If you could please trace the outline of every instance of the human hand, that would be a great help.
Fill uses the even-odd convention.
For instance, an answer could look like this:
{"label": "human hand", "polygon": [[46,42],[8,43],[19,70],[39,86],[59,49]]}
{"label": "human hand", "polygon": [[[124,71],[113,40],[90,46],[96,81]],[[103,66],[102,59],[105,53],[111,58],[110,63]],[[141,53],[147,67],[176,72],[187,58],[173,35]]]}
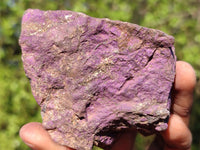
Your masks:
{"label": "human hand", "polygon": [[[191,108],[193,101],[193,92],[196,82],[195,72],[191,66],[187,62],[178,61],[176,68],[176,75],[174,87],[174,91],[172,104],[171,111],[172,113],[170,117],[168,125],[169,125],[167,130],[162,132],[156,137],[154,141],[149,148],[149,150],[190,150],[192,140],[192,136],[190,131],[188,127],[189,123],[190,114]],[[22,139],[28,146],[34,150],[73,150],[73,149],[60,145],[54,142],[53,141],[47,131],[42,127],[41,123],[32,122],[27,124],[22,127],[20,131],[20,135]],[[131,150],[134,145],[134,141],[136,134],[130,133],[124,133],[116,144],[113,145],[112,150]]]}
{"label": "human hand", "polygon": [[196,78],[195,73],[192,67],[188,63],[180,61],[179,60],[176,64],[176,75],[173,94],[173,99],[171,109],[171,114],[168,125],[169,125],[167,130],[162,132],[161,133],[161,137],[158,136],[152,144],[149,149],[150,150],[158,150],[162,149],[167,150],[191,150],[192,135],[188,127],[189,125],[190,114],[193,101],[193,91],[195,87],[196,83]]}

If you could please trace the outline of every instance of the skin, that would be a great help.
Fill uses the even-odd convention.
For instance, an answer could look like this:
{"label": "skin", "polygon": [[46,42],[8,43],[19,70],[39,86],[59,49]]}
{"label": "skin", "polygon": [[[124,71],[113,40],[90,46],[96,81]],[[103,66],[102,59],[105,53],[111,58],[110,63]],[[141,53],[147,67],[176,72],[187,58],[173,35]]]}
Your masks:
{"label": "skin", "polygon": [[[194,70],[191,65],[187,63],[182,61],[178,61],[176,65],[176,75],[173,93],[173,99],[171,109],[171,114],[168,125],[168,129],[157,134],[155,139],[151,145],[149,146],[148,150],[191,150],[192,135],[188,127],[189,123],[191,109],[193,101],[193,91],[195,87],[196,82],[196,78]],[[20,131],[20,136],[25,143],[33,150],[73,150],[73,149],[60,145],[52,141],[47,131],[43,128],[41,123],[36,122],[32,122],[23,126]],[[135,137],[137,133],[135,131],[135,134],[131,133],[125,133],[121,137],[118,142],[113,145],[112,150],[130,150],[134,147],[134,143]]]}

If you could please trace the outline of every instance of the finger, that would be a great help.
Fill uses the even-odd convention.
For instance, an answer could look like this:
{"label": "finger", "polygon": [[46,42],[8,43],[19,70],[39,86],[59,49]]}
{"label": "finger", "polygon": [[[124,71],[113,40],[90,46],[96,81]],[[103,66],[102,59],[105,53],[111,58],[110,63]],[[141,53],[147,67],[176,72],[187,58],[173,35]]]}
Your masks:
{"label": "finger", "polygon": [[62,146],[54,142],[51,138],[47,131],[42,127],[41,123],[34,122],[24,125],[20,130],[20,136],[25,143],[26,144],[31,148],[34,150],[67,150],[73,150],[73,149]]}
{"label": "finger", "polygon": [[126,150],[132,150],[134,145],[135,139],[137,133],[136,131],[132,132],[126,131],[128,132],[123,133],[120,137],[118,141],[112,146],[111,150],[123,150],[121,149]]}
{"label": "finger", "polygon": [[158,136],[157,134],[153,141],[150,145],[148,149],[149,150],[163,150],[164,148],[164,142],[162,137],[160,137],[162,136],[158,134]]}
{"label": "finger", "polygon": [[196,83],[196,79],[195,72],[191,65],[187,63],[182,61],[178,61],[176,65],[176,75],[174,87],[174,98],[172,104],[172,113],[175,114],[179,115],[186,125],[188,125],[189,121],[190,113],[193,101],[193,91]]}
{"label": "finger", "polygon": [[177,114],[172,114],[170,117],[168,124],[168,129],[164,131],[160,132],[160,135],[158,134],[153,142],[150,146],[148,150],[169,150],[190,150],[191,145],[192,141],[192,136],[190,131],[185,123],[180,116],[176,115]]}
{"label": "finger", "polygon": [[164,144],[165,143],[166,143],[165,150],[186,150],[190,148],[192,138],[191,133],[187,126],[188,126],[189,120],[190,111],[192,106],[193,100],[193,91],[196,83],[196,79],[194,69],[187,63],[182,61],[178,61],[176,65],[176,76],[175,80],[172,106],[171,111],[172,115],[170,117],[168,125],[168,129],[165,131],[161,132],[162,138],[163,136],[164,142],[161,137],[158,137],[161,135],[157,135],[157,137],[150,147],[149,150],[155,150],[164,149],[162,148]]}
{"label": "finger", "polygon": [[165,145],[165,149],[163,150],[189,150],[191,146],[192,140],[192,136],[190,131],[185,123],[180,116],[176,115],[177,114],[172,114],[169,120],[168,125],[168,129],[162,132],[161,133],[162,136],[166,144]]}

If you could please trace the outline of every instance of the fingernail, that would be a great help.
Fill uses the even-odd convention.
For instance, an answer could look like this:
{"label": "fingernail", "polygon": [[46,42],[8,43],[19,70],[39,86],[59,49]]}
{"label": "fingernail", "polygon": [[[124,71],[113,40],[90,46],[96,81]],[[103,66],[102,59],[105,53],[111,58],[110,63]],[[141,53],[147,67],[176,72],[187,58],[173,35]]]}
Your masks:
{"label": "fingernail", "polygon": [[33,145],[29,143],[25,143],[26,145],[32,149],[34,149],[34,146]]}

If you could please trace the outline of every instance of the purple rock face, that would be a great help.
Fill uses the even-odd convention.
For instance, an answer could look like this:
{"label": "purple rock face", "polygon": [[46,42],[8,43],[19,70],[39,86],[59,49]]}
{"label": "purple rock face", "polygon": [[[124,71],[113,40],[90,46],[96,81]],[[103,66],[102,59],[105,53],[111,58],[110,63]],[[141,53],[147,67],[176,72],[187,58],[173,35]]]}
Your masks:
{"label": "purple rock face", "polygon": [[42,111],[43,125],[48,131],[52,138],[59,143],[80,150],[91,150],[93,145],[99,145],[103,147],[108,147],[126,130],[138,129],[148,134],[167,129],[167,122],[170,112],[170,93],[175,74],[175,63],[176,59],[173,46],[174,42],[174,38],[160,31],[143,27],[125,22],[115,21],[104,19],[93,18],[81,13],[66,11],[51,11],[27,10],[23,16],[21,36],[19,41],[22,49],[22,57],[25,71],[27,76],[30,80],[33,94]]}

